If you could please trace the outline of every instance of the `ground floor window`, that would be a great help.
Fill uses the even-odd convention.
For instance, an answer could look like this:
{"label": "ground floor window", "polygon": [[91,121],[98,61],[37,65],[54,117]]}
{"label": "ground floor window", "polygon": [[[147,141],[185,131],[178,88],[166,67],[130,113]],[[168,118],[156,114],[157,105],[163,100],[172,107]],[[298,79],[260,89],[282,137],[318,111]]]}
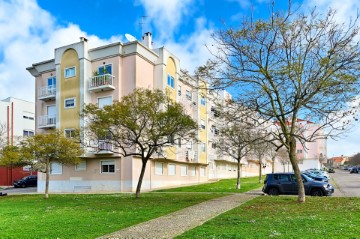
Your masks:
{"label": "ground floor window", "polygon": [[185,165],[181,165],[181,176],[187,176],[187,166]]}
{"label": "ground floor window", "polygon": [[101,161],[101,173],[115,173],[115,161],[113,160],[105,160],[107,161],[103,160],[105,161]]}
{"label": "ground floor window", "polygon": [[189,166],[189,172],[190,176],[196,176],[196,170],[195,166]]}
{"label": "ground floor window", "polygon": [[164,173],[164,164],[160,162],[155,162],[155,175],[163,175]]}
{"label": "ground floor window", "polygon": [[84,160],[82,161],[81,161],[75,165],[75,171],[86,171],[86,161]]}
{"label": "ground floor window", "polygon": [[174,164],[168,164],[168,175],[172,176],[176,175],[176,165]]}
{"label": "ground floor window", "polygon": [[50,165],[50,174],[62,174],[62,163],[56,162],[51,162]]}
{"label": "ground floor window", "polygon": [[205,177],[206,176],[206,172],[205,167],[200,167],[200,175],[201,177]]}

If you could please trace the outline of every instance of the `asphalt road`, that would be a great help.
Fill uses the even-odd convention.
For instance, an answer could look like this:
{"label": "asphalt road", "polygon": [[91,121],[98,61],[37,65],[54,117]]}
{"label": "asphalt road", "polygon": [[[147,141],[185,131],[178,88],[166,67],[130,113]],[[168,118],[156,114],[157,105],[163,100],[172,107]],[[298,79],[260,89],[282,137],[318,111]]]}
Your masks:
{"label": "asphalt road", "polygon": [[20,188],[8,187],[10,188],[8,188],[1,190],[0,191],[0,192],[5,193],[9,194],[7,195],[25,194],[35,194],[37,193],[37,189],[36,187]]}
{"label": "asphalt road", "polygon": [[334,186],[335,188],[335,192],[332,196],[349,197],[360,197],[360,174],[351,174],[346,170],[336,169],[335,173],[330,174],[332,179],[331,182]]}

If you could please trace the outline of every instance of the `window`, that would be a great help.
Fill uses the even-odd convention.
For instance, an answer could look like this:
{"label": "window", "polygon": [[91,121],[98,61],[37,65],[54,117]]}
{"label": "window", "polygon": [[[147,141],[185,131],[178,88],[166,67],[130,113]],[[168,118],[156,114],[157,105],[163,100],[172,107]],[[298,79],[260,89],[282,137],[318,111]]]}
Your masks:
{"label": "window", "polygon": [[50,165],[50,174],[62,174],[62,163],[56,162],[51,162]]}
{"label": "window", "polygon": [[75,165],[75,171],[86,171],[86,161],[84,160],[82,161],[81,161]]}
{"label": "window", "polygon": [[25,119],[34,120],[34,117],[29,115],[23,115],[24,120]]}
{"label": "window", "polygon": [[206,101],[204,96],[201,96],[200,101],[201,105],[205,106],[206,105]]}
{"label": "window", "polygon": [[181,176],[187,176],[187,166],[185,165],[181,165]]}
{"label": "window", "polygon": [[206,175],[206,171],[204,167],[200,167],[200,175],[201,177],[205,177]]}
{"label": "window", "polygon": [[174,135],[170,135],[169,138],[169,143],[171,144],[175,144],[175,142]]}
{"label": "window", "polygon": [[159,162],[155,162],[155,175],[163,175],[164,173],[164,164]]}
{"label": "window", "polygon": [[107,160],[105,161],[101,161],[101,173],[115,173],[115,164],[114,160]]}
{"label": "window", "polygon": [[178,94],[180,97],[182,93],[181,90],[181,85],[178,85]]}
{"label": "window", "polygon": [[181,147],[181,138],[178,138],[178,147]]}
{"label": "window", "polygon": [[213,113],[214,117],[218,117],[219,115],[219,111],[213,106],[211,106],[211,112]]}
{"label": "window", "polygon": [[206,147],[205,143],[202,143],[201,146],[202,152],[205,152],[206,151]]}
{"label": "window", "polygon": [[74,77],[76,74],[76,69],[74,65],[73,67],[65,68],[64,73],[64,77],[67,78]]}
{"label": "window", "polygon": [[298,155],[299,154],[303,153],[302,152],[301,148],[300,150],[297,150]]}
{"label": "window", "polygon": [[34,131],[28,130],[23,130],[23,136],[27,137],[28,136],[34,136]]}
{"label": "window", "polygon": [[216,143],[213,142],[211,145],[212,148],[215,149],[216,149]]}
{"label": "window", "polygon": [[111,105],[112,103],[112,96],[107,96],[109,97],[98,98],[98,107],[101,108],[102,108],[107,105]]}
{"label": "window", "polygon": [[205,121],[203,120],[200,121],[201,125],[201,129],[205,129]]}
{"label": "window", "polygon": [[73,138],[75,135],[75,129],[65,129],[64,132],[65,137],[68,138]]}
{"label": "window", "polygon": [[106,65],[104,65],[99,67],[98,70],[99,75],[112,74],[112,65],[110,64]]}
{"label": "window", "polygon": [[174,77],[173,77],[170,75],[168,75],[167,84],[169,86],[172,88],[174,88]]}
{"label": "window", "polygon": [[188,90],[186,90],[186,97],[188,100],[192,100],[192,95],[190,91]]}
{"label": "window", "polygon": [[75,108],[76,100],[75,98],[68,98],[64,100],[64,108],[66,109],[71,108]]}
{"label": "window", "polygon": [[190,177],[191,176],[196,176],[196,171],[195,166],[189,166]]}
{"label": "window", "polygon": [[168,174],[169,176],[173,176],[176,175],[176,165],[174,164],[168,164]]}
{"label": "window", "polygon": [[186,147],[187,149],[191,149],[192,147],[192,142],[190,141],[186,143]]}

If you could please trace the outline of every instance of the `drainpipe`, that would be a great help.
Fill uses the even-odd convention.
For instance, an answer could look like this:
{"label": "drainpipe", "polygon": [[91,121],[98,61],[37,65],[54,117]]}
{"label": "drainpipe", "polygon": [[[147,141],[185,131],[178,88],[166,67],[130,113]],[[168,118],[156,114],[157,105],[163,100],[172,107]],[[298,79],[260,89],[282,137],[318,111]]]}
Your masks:
{"label": "drainpipe", "polygon": [[13,145],[14,135],[14,104],[12,101],[11,108],[11,145]]}
{"label": "drainpipe", "polygon": [[10,117],[9,119],[10,115],[10,110],[8,105],[7,108],[7,145],[11,144],[10,143]]}

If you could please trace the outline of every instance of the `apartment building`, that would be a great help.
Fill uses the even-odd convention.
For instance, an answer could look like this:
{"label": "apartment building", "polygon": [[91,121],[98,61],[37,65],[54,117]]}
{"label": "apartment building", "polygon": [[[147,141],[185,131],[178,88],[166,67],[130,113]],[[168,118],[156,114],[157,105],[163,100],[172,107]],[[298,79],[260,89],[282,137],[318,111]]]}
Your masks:
{"label": "apartment building", "polygon": [[[300,171],[312,168],[321,169],[326,162],[327,156],[327,141],[323,134],[323,130],[319,129],[319,125],[309,120],[298,119],[296,124],[299,132],[303,137],[307,139],[313,135],[316,135],[315,139],[310,142],[301,143],[298,139],[296,145],[296,155],[298,162],[299,167]],[[290,162],[285,160],[281,163],[279,159],[275,165],[277,169],[283,168],[283,171],[289,172],[293,171]]]}
{"label": "apartment building", "polygon": [[[35,131],[35,103],[12,97],[9,97],[0,101],[0,147],[3,147],[7,145],[15,145],[17,141],[25,137],[34,135]],[[13,167],[0,167],[0,185],[6,186],[7,185],[12,185],[13,181],[17,180],[23,177],[31,174],[35,174],[35,172],[31,172],[28,167],[11,168]]]}
{"label": "apartment building", "polygon": [[[124,43],[119,42],[95,48],[89,49],[87,39],[81,37],[79,42],[64,46],[55,49],[53,59],[33,64],[26,69],[35,77],[36,93],[35,113],[36,133],[46,133],[47,130],[56,129],[63,131],[65,135],[70,136],[74,130],[85,126],[85,121],[80,115],[84,104],[95,103],[100,107],[113,102],[130,93],[136,88],[159,89],[169,92],[172,98],[184,105],[187,113],[193,117],[199,124],[198,136],[199,142],[175,142],[174,146],[168,148],[161,155],[157,155],[148,163],[142,186],[142,190],[147,190],[175,185],[196,183],[208,180],[207,163],[207,146],[208,136],[206,91],[198,87],[202,84],[198,79],[191,76],[181,69],[180,59],[163,47],[152,49],[151,33],[145,33],[141,42],[135,41]],[[134,157],[128,157],[124,158],[111,151],[111,145],[100,145],[97,150],[87,150],[86,154],[81,155],[82,162],[74,166],[64,165],[51,161],[50,192],[99,192],[104,191],[128,192],[135,191],[141,168],[141,159]],[[38,192],[44,191],[45,177],[39,172]]]}

